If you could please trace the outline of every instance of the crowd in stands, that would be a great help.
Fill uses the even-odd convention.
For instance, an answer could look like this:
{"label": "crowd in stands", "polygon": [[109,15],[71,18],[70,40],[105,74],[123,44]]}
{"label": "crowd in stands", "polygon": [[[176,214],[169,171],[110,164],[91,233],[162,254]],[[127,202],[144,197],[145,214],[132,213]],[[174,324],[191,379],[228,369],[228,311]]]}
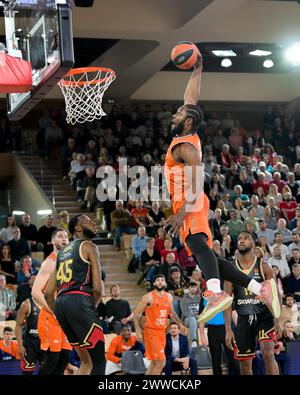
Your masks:
{"label": "crowd in stands", "polygon": [[[163,104],[160,112],[155,112],[150,105],[137,106],[129,113],[122,107],[113,105],[107,117],[89,124],[68,128],[59,112],[50,113],[45,111],[39,122],[40,129],[37,136],[38,152],[47,159],[56,155],[61,158],[62,176],[76,190],[76,199],[82,203],[82,209],[88,209],[92,212],[98,208],[102,210],[106,230],[113,239],[116,251],[122,248],[121,237],[125,234],[132,234],[132,258],[128,267],[128,271],[140,273],[139,284],[145,285],[145,292],[152,289],[153,277],[158,273],[163,273],[167,279],[168,290],[173,296],[175,310],[188,329],[188,344],[175,324],[170,326],[166,351],[167,359],[166,374],[179,366],[195,372],[189,349],[198,345],[211,347],[214,374],[221,374],[221,345],[225,347],[225,327],[222,313],[213,321],[207,324],[207,332],[198,324],[197,317],[205,302],[203,296],[205,281],[193,258],[188,256],[179,237],[167,234],[164,228],[165,220],[173,213],[169,202],[140,199],[123,201],[118,198],[123,185],[111,192],[115,199],[99,202],[96,193],[99,183],[107,187],[105,178],[96,178],[97,169],[101,166],[112,166],[118,175],[120,159],[126,158],[129,166],[142,165],[150,175],[151,166],[163,166],[171,137],[169,130],[174,110]],[[241,231],[246,230],[254,234],[256,241],[256,255],[271,265],[285,303],[280,321],[284,330],[282,338],[278,340],[278,355],[283,354],[285,342],[297,338],[300,332],[299,315],[296,302],[300,302],[300,161],[300,126],[299,117],[280,106],[268,106],[263,116],[261,129],[249,131],[228,113],[220,120],[215,112],[207,113],[198,133],[201,139],[205,169],[205,190],[210,202],[210,226],[213,236],[213,250],[217,256],[232,260],[238,258],[237,239]],[[30,221],[30,215],[26,213],[22,218],[22,222],[18,227],[12,215],[7,216],[7,225],[1,230],[0,287],[0,304],[9,297],[2,295],[6,282],[12,292],[38,270],[38,265],[33,262],[29,266],[31,251],[42,251],[47,255],[51,249],[50,237],[54,229],[52,216],[47,217],[45,225],[38,230]],[[111,300],[98,306],[98,311],[103,323],[106,333],[113,332],[118,336],[108,353],[109,359],[116,366],[120,363],[122,343],[134,348],[132,311],[128,301],[122,299],[119,284],[111,286]],[[232,354],[226,349],[231,375],[238,371]],[[60,216],[57,226],[67,229],[68,214],[65,210]],[[10,314],[16,309],[13,303],[5,311],[5,315]],[[138,181],[133,177],[127,180],[129,185]],[[171,347],[176,347],[175,357]],[[214,332],[217,325],[218,337]],[[143,345],[138,345],[138,349],[142,350]]]}

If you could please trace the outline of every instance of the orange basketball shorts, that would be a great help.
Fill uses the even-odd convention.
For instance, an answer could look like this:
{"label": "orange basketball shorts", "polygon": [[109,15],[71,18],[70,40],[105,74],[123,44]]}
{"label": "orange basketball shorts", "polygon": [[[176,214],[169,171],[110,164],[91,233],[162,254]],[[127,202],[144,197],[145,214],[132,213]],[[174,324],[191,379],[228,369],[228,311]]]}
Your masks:
{"label": "orange basketball shorts", "polygon": [[145,328],[144,331],[144,337],[145,351],[146,349],[145,355],[147,359],[152,360],[158,361],[163,361],[166,359],[165,354],[166,338],[166,334],[165,329],[155,329]]}
{"label": "orange basketball shorts", "polygon": [[207,235],[208,239],[207,243],[210,249],[212,246],[212,236],[211,231],[209,225],[209,200],[204,193],[204,199],[203,206],[201,211],[189,212],[186,213],[182,226],[180,227],[179,234],[181,239],[184,244],[189,256],[193,255],[192,253],[187,245],[185,241],[188,235],[190,234],[203,233]]}
{"label": "orange basketball shorts", "polygon": [[72,350],[72,348],[68,341],[66,336],[62,330],[54,315],[48,312],[45,309],[41,309],[39,316],[38,323],[38,333],[40,338],[41,344],[41,350],[47,351],[49,349],[53,352],[60,352],[62,349],[67,350]]}

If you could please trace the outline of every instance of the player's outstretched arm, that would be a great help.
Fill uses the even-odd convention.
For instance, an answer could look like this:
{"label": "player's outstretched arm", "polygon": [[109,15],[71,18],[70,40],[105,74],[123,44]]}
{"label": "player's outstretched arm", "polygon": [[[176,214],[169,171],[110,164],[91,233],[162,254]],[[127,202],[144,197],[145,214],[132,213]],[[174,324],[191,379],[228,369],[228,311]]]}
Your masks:
{"label": "player's outstretched arm", "polygon": [[198,64],[196,65],[187,85],[184,95],[184,104],[186,105],[188,104],[197,105],[200,95],[201,82],[202,70],[202,57],[200,53],[199,52],[198,59]]}

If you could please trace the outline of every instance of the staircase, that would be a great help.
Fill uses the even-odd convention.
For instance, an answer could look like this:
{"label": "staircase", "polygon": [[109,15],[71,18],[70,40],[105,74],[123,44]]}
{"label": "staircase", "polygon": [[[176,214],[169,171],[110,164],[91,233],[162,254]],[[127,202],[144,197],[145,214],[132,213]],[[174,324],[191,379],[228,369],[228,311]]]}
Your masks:
{"label": "staircase", "polygon": [[[37,156],[25,155],[27,156],[20,156],[19,159],[27,170],[31,174],[53,204],[58,214],[62,210],[67,210],[71,216],[83,213],[95,218],[95,213],[90,213],[80,208],[82,203],[76,201],[76,193],[70,185],[68,181],[63,181],[61,172],[60,161],[45,161]],[[141,298],[145,294],[145,290],[136,285],[139,275],[130,273],[127,271],[128,260],[122,251],[118,252],[114,250],[113,240],[107,238],[107,234],[102,234],[101,244],[98,247],[100,254],[101,267],[106,272],[105,291],[105,296],[104,301],[109,299],[109,291],[112,284],[119,283],[121,290],[121,297],[129,301],[131,308],[134,309]]]}

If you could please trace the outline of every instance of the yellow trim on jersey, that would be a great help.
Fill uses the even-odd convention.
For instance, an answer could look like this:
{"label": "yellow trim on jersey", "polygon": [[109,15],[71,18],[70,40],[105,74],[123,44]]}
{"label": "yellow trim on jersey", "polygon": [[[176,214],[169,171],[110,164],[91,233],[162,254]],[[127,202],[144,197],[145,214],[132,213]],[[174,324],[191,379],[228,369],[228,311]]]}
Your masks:
{"label": "yellow trim on jersey", "polygon": [[249,273],[253,270],[255,266],[257,261],[257,257],[255,257],[254,263],[252,265],[249,269],[242,269],[238,261],[238,259],[235,260],[236,265],[239,270],[243,272],[247,275],[249,275]]}
{"label": "yellow trim on jersey", "polygon": [[82,241],[79,247],[79,255],[81,259],[81,260],[90,265],[90,262],[82,257],[82,253],[81,251],[82,245],[86,242],[90,242],[87,240],[83,240],[85,241]]}
{"label": "yellow trim on jersey", "polygon": [[263,278],[264,282],[265,280],[265,276],[263,268],[263,260],[261,257],[260,264],[260,268],[261,274]]}

